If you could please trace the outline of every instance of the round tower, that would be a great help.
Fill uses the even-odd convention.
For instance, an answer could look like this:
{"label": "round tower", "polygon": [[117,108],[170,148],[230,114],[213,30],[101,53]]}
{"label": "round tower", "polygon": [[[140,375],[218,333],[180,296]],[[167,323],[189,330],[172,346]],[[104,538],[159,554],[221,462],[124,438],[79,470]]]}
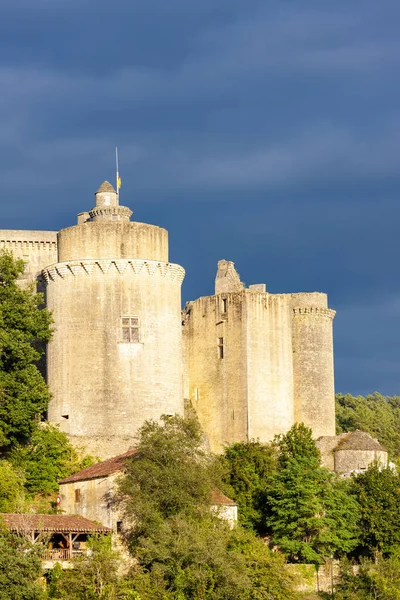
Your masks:
{"label": "round tower", "polygon": [[52,396],[48,416],[50,422],[59,424],[74,443],[103,458],[124,452],[135,443],[135,434],[146,419],[157,419],[163,414],[183,414],[181,329],[181,286],[184,276],[183,267],[168,262],[168,232],[156,226],[130,221],[132,210],[119,205],[118,195],[111,184],[104,182],[96,193],[96,206],[88,213],[78,215],[78,225],[61,230],[58,234],[58,262],[42,271],[47,283],[47,304],[55,319],[55,332],[48,349],[48,379]]}
{"label": "round tower", "polygon": [[336,312],[328,308],[326,294],[320,293],[300,293],[292,295],[292,337],[293,359],[294,395],[294,414],[296,422],[302,422],[312,429],[315,438],[322,436],[335,436],[334,362],[333,357],[333,319]]}

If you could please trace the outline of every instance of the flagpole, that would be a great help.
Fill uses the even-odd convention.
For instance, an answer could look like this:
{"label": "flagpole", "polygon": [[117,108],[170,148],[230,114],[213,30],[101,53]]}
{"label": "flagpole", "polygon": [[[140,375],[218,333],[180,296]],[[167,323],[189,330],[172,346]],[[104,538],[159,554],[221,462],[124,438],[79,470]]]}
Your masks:
{"label": "flagpole", "polygon": [[118,149],[116,146],[116,185],[117,197],[119,201],[119,173],[118,154]]}

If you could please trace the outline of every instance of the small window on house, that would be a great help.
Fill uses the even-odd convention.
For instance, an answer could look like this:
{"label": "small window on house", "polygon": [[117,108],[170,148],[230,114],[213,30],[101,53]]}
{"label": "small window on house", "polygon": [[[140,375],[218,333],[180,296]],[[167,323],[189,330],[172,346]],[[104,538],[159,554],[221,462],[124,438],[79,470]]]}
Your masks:
{"label": "small window on house", "polygon": [[127,343],[139,343],[139,317],[121,317],[122,335],[122,342]]}
{"label": "small window on house", "polygon": [[78,489],[75,489],[75,502],[78,503],[81,501],[81,491],[78,487]]}
{"label": "small window on house", "polygon": [[222,312],[225,313],[227,312],[227,298],[223,298],[222,301]]}
{"label": "small window on house", "polygon": [[121,534],[122,532],[122,521],[117,521],[116,526],[116,530],[118,534]]}
{"label": "small window on house", "polygon": [[224,341],[223,337],[219,337],[217,347],[218,345],[218,354],[220,359],[223,359],[224,357]]}

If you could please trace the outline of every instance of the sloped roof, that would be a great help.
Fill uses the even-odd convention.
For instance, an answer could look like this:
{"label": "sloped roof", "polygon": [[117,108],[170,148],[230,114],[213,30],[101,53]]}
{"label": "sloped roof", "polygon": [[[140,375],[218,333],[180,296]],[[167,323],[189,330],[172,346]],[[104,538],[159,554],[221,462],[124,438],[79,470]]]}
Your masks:
{"label": "sloped roof", "polygon": [[116,193],[116,191],[112,185],[112,184],[107,181],[104,181],[99,188],[96,193],[111,192]]}
{"label": "sloped roof", "polygon": [[237,504],[231,499],[222,493],[219,489],[215,488],[211,491],[211,504],[214,505],[223,505],[236,506]]}
{"label": "sloped roof", "polygon": [[81,516],[67,515],[41,514],[18,514],[4,513],[0,515],[0,520],[3,519],[8,530],[12,532],[30,531],[57,532],[107,533],[112,531],[109,528],[89,520]]}
{"label": "sloped roof", "polygon": [[[107,477],[115,473],[122,471],[125,465],[125,460],[137,454],[137,449],[130,449],[128,452],[109,459],[86,468],[60,481],[59,484],[65,484],[94,479]],[[222,493],[219,489],[216,488],[211,491],[211,503],[215,505],[236,505],[236,503]]]}
{"label": "sloped roof", "polygon": [[107,477],[124,469],[126,459],[136,454],[138,450],[132,449],[125,453],[96,464],[86,468],[58,482],[62,484],[70,483],[98,478]]}
{"label": "sloped roof", "polygon": [[385,448],[379,443],[377,439],[372,438],[372,436],[366,432],[355,430],[344,435],[336,447],[334,451],[343,450],[349,450],[372,451],[382,451],[386,452]]}

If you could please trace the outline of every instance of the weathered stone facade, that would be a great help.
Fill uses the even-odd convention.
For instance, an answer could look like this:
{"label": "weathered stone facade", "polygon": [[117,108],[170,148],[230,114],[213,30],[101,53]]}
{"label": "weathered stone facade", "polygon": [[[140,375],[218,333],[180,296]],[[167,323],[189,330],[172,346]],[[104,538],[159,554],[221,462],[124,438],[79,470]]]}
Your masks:
{"label": "weathered stone facade", "polygon": [[367,433],[359,430],[341,434],[337,436],[330,436],[322,437],[317,440],[317,446],[321,454],[321,464],[343,477],[349,477],[350,475],[360,473],[368,469],[371,464],[375,463],[381,468],[386,468],[388,465],[388,454],[385,448],[375,439]]}
{"label": "weathered stone facade", "polygon": [[250,285],[246,290],[232,263],[224,260],[219,262],[215,286],[215,295],[200,298],[187,304],[184,311],[183,328],[185,363],[185,397],[190,400],[208,437],[211,449],[218,452],[226,445],[239,440],[258,439],[264,442],[270,441],[276,434],[285,432],[296,422],[303,422],[313,429],[315,437],[335,434],[333,350],[332,323],[335,312],[327,308],[327,295],[320,293],[268,294],[265,284]]}
{"label": "weathered stone facade", "polygon": [[55,334],[48,348],[48,380],[52,395],[48,416],[51,422],[59,424],[75,444],[104,459],[123,452],[135,443],[136,432],[145,420],[159,418],[161,414],[184,414],[184,400],[189,401],[196,411],[212,450],[220,452],[225,444],[255,438],[268,442],[278,433],[286,432],[295,421],[302,421],[312,428],[315,436],[333,436],[335,432],[332,324],[335,312],[328,308],[326,295],[321,293],[269,294],[264,283],[244,287],[232,262],[219,261],[214,294],[188,303],[181,315],[181,286],[184,276],[183,268],[168,261],[168,231],[156,226],[130,221],[131,209],[119,205],[118,195],[107,181],[97,190],[95,207],[78,215],[78,224],[58,232],[0,231],[0,246],[9,250],[28,265],[22,282],[37,281],[45,285],[46,301],[55,318]]}
{"label": "weathered stone facade", "polygon": [[[123,512],[116,501],[116,493],[118,489],[118,481],[125,470],[125,463],[137,453],[134,449],[124,454],[86,468],[74,474],[59,482],[59,488],[60,502],[59,509],[67,514],[80,515],[109,527],[115,533],[119,533],[123,528]],[[212,512],[228,522],[232,528],[237,524],[238,516],[238,509],[237,504],[217,489],[211,490],[210,505]]]}

